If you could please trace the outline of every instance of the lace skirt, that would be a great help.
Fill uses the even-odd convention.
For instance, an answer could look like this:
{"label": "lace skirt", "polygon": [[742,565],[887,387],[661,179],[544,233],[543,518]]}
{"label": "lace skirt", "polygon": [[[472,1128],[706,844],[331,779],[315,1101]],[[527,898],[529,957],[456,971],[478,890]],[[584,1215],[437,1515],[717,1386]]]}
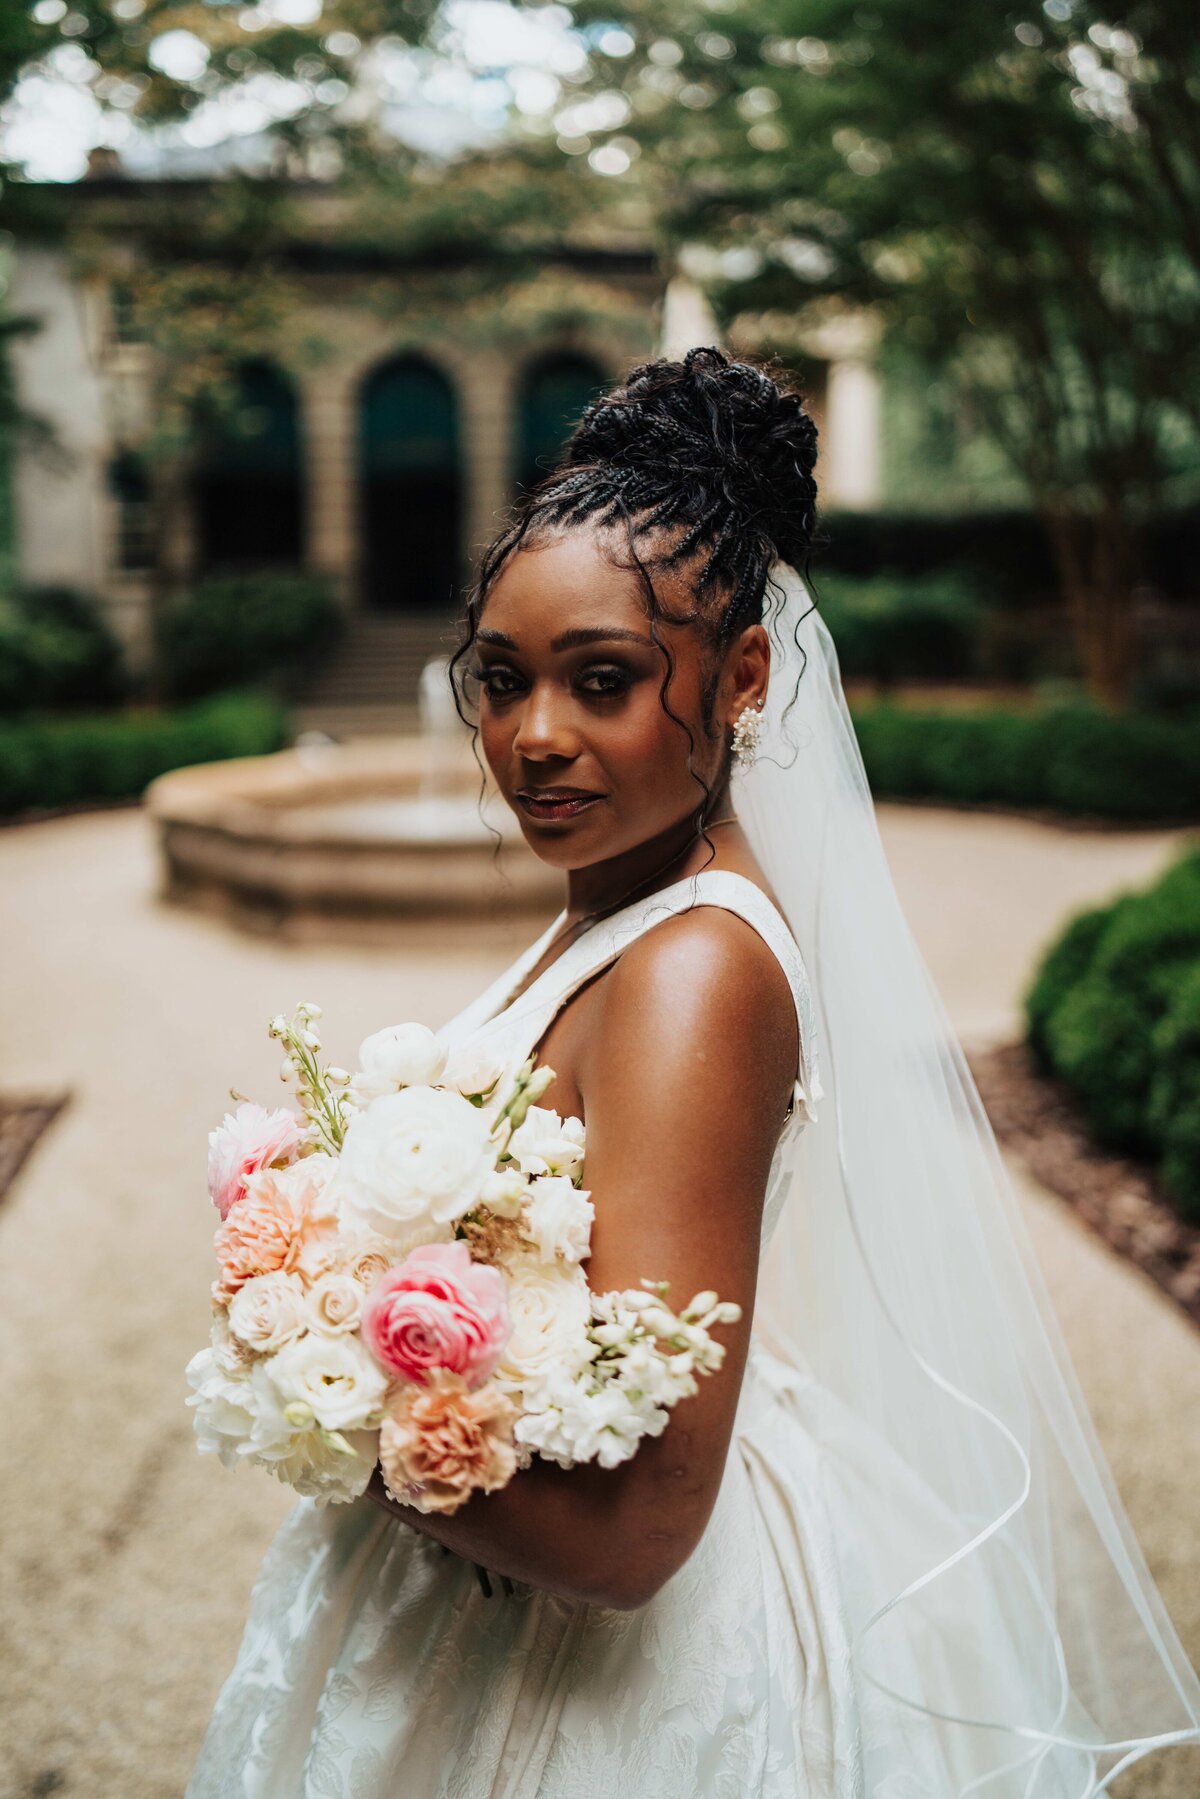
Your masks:
{"label": "lace skirt", "polygon": [[[237,1663],[220,1693],[186,1799],[626,1799],[854,1799],[867,1793],[921,1799],[953,1790],[928,1738],[866,1713],[873,1703],[854,1676],[832,1544],[837,1507],[827,1456],[805,1421],[823,1393],[755,1345],[748,1361],[732,1443],[717,1503],[696,1551],[648,1605],[629,1613],[573,1602],[520,1583],[485,1597],[472,1565],[392,1520],[369,1501],[321,1509],[302,1499],[289,1515],[263,1561]],[[886,1528],[887,1495],[880,1493],[881,1528]]]}

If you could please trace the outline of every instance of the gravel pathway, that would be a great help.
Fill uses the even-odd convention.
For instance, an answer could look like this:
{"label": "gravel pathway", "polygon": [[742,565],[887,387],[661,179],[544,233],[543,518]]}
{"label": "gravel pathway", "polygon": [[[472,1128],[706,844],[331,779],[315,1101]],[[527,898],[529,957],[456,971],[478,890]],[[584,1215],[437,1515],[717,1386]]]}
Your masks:
{"label": "gravel pathway", "polygon": [[[157,903],[153,846],[136,811],[69,818],[0,832],[0,928],[7,951],[0,1046],[0,1091],[72,1091],[72,1100],[37,1146],[0,1211],[0,1354],[6,1374],[0,1793],[6,1799],[65,1793],[97,1799],[177,1799],[236,1644],[261,1551],[291,1500],[264,1477],[232,1476],[193,1450],[181,1368],[207,1333],[206,1270],[213,1220],[203,1189],[203,1141],[231,1085],[270,1102],[278,1056],[260,1024],[303,997],[325,1006],[329,1054],[347,1061],[363,1034],[392,1018],[451,1016],[533,932],[496,922],[469,935],[417,932],[403,951],[276,945]],[[1029,1224],[1119,1484],[1176,1623],[1200,1659],[1200,1588],[1194,1496],[1200,1489],[1200,1443],[1182,1428],[1200,1412],[1200,1339],[1146,1280],[1120,1263],[1058,1204],[1022,1182]],[[1036,951],[1068,910],[1150,876],[1174,847],[1169,835],[1068,832],[1014,820],[889,807],[883,824],[903,895],[958,1027],[974,1040],[1012,1032],[1017,996]],[[1136,1799],[1191,1799],[1200,1788],[1200,1765],[1180,1755],[1138,1774]]]}

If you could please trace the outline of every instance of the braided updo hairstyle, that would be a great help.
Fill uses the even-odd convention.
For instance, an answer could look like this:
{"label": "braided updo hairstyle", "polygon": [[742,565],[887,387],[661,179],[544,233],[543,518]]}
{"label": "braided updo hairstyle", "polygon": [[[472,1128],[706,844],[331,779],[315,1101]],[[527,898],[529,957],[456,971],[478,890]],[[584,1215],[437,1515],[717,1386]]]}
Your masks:
{"label": "braided updo hairstyle", "polygon": [[[632,367],[626,381],[588,405],[556,468],[525,496],[508,523],[484,553],[467,604],[463,639],[450,661],[456,701],[459,697],[458,666],[471,647],[491,585],[512,555],[523,546],[533,548],[546,534],[590,522],[599,527],[624,526],[624,542],[643,586],[652,636],[668,656],[661,700],[673,718],[666,696],[672,670],[670,649],[658,634],[658,622],[693,623],[705,634],[712,652],[704,702],[704,729],[713,735],[712,712],[723,651],[741,630],[763,620],[770,564],[778,558],[804,570],[815,539],[817,430],[801,396],[760,368],[710,347],[691,349],[681,361],[658,359]],[[686,569],[695,603],[691,611],[666,610],[654,589],[652,572]]]}

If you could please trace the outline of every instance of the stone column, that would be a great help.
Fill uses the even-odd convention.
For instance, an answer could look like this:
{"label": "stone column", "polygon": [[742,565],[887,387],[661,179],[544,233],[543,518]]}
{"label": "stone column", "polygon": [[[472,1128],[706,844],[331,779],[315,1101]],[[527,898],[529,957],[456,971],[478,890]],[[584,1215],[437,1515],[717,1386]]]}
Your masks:
{"label": "stone column", "polygon": [[881,399],[879,379],[871,362],[858,356],[831,360],[828,365],[820,478],[826,504],[854,510],[869,510],[878,504],[880,496],[880,455]]}
{"label": "stone column", "polygon": [[515,421],[513,417],[512,361],[509,355],[500,349],[489,348],[462,359],[457,371],[460,408],[461,446],[464,493],[463,540],[461,550],[464,578],[499,527],[500,516],[512,499]]}
{"label": "stone column", "polygon": [[301,387],[306,531],[305,562],[308,569],[331,577],[344,604],[354,606],[357,602],[358,555],[355,406],[356,386],[350,372],[332,365],[314,370],[305,377]]}

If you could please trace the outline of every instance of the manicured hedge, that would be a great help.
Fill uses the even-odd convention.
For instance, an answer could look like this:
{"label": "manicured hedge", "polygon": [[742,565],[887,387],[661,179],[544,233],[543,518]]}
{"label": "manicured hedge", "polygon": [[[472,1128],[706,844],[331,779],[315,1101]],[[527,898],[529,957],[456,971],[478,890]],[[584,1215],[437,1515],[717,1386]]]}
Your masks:
{"label": "manicured hedge", "polygon": [[0,724],[0,814],[8,815],[30,808],[50,808],[92,801],[136,796],[159,774],[190,764],[268,752],[282,747],[288,739],[286,710],[278,700],[255,692],[232,692],[187,707],[58,718],[29,717]]}
{"label": "manicured hedge", "polygon": [[127,687],[120,645],[93,601],[71,588],[49,587],[30,589],[0,599],[0,714],[16,714],[42,707],[100,706],[118,701]]}
{"label": "manicured hedge", "polygon": [[1200,1223],[1200,852],[1192,852],[1151,889],[1077,916],[1045,958],[1026,999],[1028,1040],[1040,1067],[1066,1081],[1078,1096],[1100,1142],[1152,1159],[1159,1167],[1165,1185],[1184,1215]]}
{"label": "manicured hedge", "polygon": [[945,800],[957,804],[989,803],[1122,820],[1200,820],[1200,715],[1115,715],[1085,702],[1020,712],[992,708],[955,713],[883,704],[855,708],[855,722],[868,774],[877,797]]}
{"label": "manicured hedge", "polygon": [[301,672],[326,658],[344,628],[344,615],[330,582],[324,577],[296,570],[261,570],[206,579],[171,602],[159,625],[160,659],[170,693],[181,699],[191,698],[244,684],[289,686]]}
{"label": "manicured hedge", "polygon": [[865,580],[838,574],[821,585],[820,610],[836,641],[841,672],[847,680],[871,679],[885,686],[909,680],[962,681],[980,673],[986,612],[978,597],[978,585],[951,571],[912,577],[879,575]]}

